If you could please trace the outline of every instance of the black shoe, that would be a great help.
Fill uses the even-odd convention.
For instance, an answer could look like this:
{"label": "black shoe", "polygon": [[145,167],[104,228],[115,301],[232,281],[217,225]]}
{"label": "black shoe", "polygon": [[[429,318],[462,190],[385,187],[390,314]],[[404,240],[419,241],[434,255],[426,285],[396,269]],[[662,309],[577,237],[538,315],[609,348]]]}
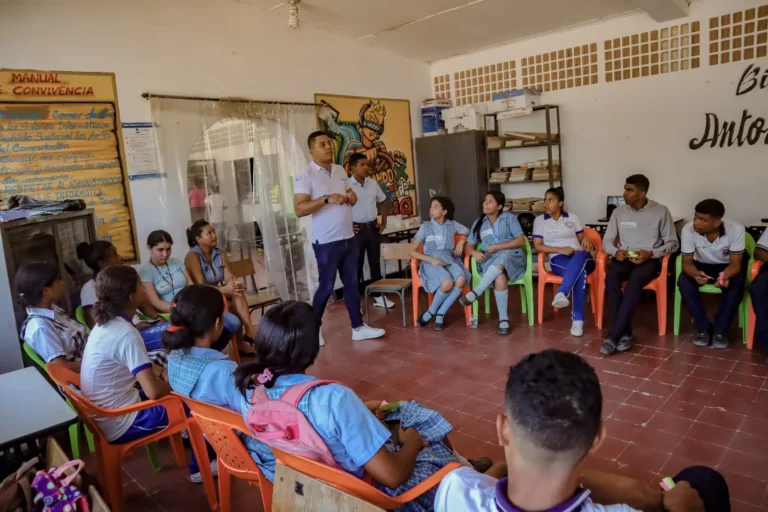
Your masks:
{"label": "black shoe", "polygon": [[634,343],[634,339],[632,335],[626,334],[621,337],[615,349],[619,352],[625,352],[629,350],[633,347]]}
{"label": "black shoe", "polygon": [[490,469],[493,464],[493,462],[490,458],[486,457],[481,458],[476,460],[468,459],[468,461],[477,472],[481,473],[485,473]]}
{"label": "black shoe", "polygon": [[609,338],[606,338],[603,343],[599,351],[604,355],[608,356],[612,355],[616,353],[617,349],[615,342]]}
{"label": "black shoe", "polygon": [[726,336],[721,334],[715,334],[712,340],[712,347],[716,349],[725,349],[729,347],[729,342]]}
{"label": "black shoe", "polygon": [[508,335],[510,332],[510,324],[508,320],[501,320],[499,323],[498,334],[503,335]]}
{"label": "black shoe", "polygon": [[[458,299],[460,304],[465,307],[471,305],[478,298],[476,294],[472,291],[470,291],[466,296],[462,296]],[[469,294],[475,295],[475,299],[471,300],[467,298]]]}
{"label": "black shoe", "polygon": [[710,344],[711,340],[711,336],[709,331],[698,330],[696,334],[693,339],[693,344],[698,347],[706,347]]}
{"label": "black shoe", "polygon": [[424,319],[424,315],[421,315],[418,320],[418,324],[421,328],[427,325],[432,321],[433,317],[430,313],[429,318],[425,320]]}
{"label": "black shoe", "polygon": [[444,315],[437,314],[435,318],[434,330],[437,331],[442,331],[444,327],[444,321],[443,323]]}

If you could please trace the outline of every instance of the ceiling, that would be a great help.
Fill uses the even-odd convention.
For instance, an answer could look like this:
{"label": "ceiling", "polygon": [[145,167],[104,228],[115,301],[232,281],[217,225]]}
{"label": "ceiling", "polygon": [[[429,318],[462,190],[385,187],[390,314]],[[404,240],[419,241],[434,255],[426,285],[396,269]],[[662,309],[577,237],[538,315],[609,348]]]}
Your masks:
{"label": "ceiling", "polygon": [[[301,0],[299,7],[301,25],[313,26],[421,61],[430,62],[500,44],[614,16],[636,10],[637,0],[377,0]],[[288,3],[277,0],[235,0],[282,16],[286,24],[288,19]]]}

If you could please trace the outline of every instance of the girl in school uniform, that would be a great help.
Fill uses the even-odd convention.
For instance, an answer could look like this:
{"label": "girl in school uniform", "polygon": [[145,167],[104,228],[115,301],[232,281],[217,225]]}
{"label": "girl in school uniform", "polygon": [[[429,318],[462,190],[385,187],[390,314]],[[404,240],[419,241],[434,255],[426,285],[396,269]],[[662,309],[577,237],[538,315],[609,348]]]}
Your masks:
{"label": "girl in school uniform", "polygon": [[[469,274],[460,258],[463,252],[465,241],[454,244],[454,234],[468,235],[469,229],[452,219],[456,208],[449,198],[438,196],[432,197],[430,208],[430,221],[421,225],[410,247],[410,256],[421,261],[418,272],[423,288],[434,295],[432,304],[419,320],[419,326],[426,326],[434,317],[435,321],[434,329],[440,332],[444,327],[444,317],[450,307],[461,294],[463,288],[469,278]],[[423,245],[423,253],[419,250]]]}
{"label": "girl in school uniform", "polygon": [[[508,316],[508,283],[516,281],[524,275],[526,268],[526,255],[524,249],[525,241],[522,229],[517,219],[512,213],[502,211],[506,200],[504,194],[498,191],[491,191],[486,195],[482,206],[483,215],[473,224],[466,249],[477,262],[477,268],[482,277],[480,283],[465,296],[460,299],[462,305],[470,305],[487,289],[493,284],[499,318],[498,334],[509,335],[510,327]],[[482,251],[475,250],[478,243],[482,243]]]}
{"label": "girl in school uniform", "polygon": [[56,264],[49,262],[36,262],[24,265],[18,271],[14,282],[19,293],[19,304],[26,308],[27,317],[20,330],[20,337],[32,347],[45,363],[62,364],[76,373],[80,373],[81,359],[86,340],[85,328],[53,303],[63,299],[68,286],[62,279]]}
{"label": "girl in school uniform", "polygon": [[[147,245],[150,251],[150,262],[141,266],[138,271],[144,285],[148,300],[156,310],[165,313],[170,313],[173,298],[187,286],[192,280],[182,261],[171,257],[173,241],[170,234],[162,230],[158,230],[150,233],[147,240]],[[214,349],[219,350],[224,349],[233,335],[241,335],[241,324],[237,315],[224,311],[224,328],[218,340],[214,345]]]}
{"label": "girl in school uniform", "polygon": [[551,268],[553,273],[564,278],[556,292],[552,305],[559,309],[569,306],[568,296],[572,294],[573,305],[571,335],[577,337],[583,336],[585,291],[587,275],[595,270],[595,262],[592,256],[594,249],[588,237],[584,235],[582,223],[576,215],[562,210],[564,198],[564,193],[561,187],[549,188],[545,194],[545,214],[535,218],[533,232],[534,246],[539,254],[548,254]]}
{"label": "girl in school uniform", "polygon": [[232,312],[239,318],[244,330],[244,341],[239,343],[239,349],[242,354],[251,354],[255,351],[252,346],[255,336],[255,329],[250,319],[250,314],[247,301],[244,295],[245,289],[244,285],[236,280],[229,270],[227,253],[217,248],[217,236],[214,228],[207,220],[199,220],[187,229],[187,239],[190,250],[185,259],[185,266],[193,284],[207,284],[215,287],[228,299]]}

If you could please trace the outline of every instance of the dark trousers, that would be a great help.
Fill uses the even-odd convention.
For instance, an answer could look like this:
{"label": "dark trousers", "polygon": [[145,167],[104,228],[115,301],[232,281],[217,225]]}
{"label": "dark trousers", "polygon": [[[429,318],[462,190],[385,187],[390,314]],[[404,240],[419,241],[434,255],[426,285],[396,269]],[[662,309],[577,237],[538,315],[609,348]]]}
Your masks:
{"label": "dark trousers", "polygon": [[768,265],[764,265],[756,278],[750,285],[749,290],[755,314],[756,320],[755,338],[764,350],[768,351]]}
{"label": "dark trousers", "polygon": [[314,243],[313,247],[319,271],[319,283],[312,302],[313,307],[322,317],[328,301],[333,292],[337,273],[341,276],[345,303],[353,329],[363,325],[360,307],[360,296],[357,284],[357,275],[358,253],[355,237],[347,239],[323,244]]}
{"label": "dark trousers", "polygon": [[375,222],[373,223],[357,224],[359,230],[355,236],[358,252],[358,258],[357,263],[358,279],[359,283],[364,281],[363,273],[366,254],[367,254],[371,277],[371,280],[374,282],[382,278],[380,263],[380,235]]}
{"label": "dark trousers", "polygon": [[[661,259],[650,259],[641,264],[636,264],[628,260],[620,261],[614,259],[609,267],[606,277],[605,284],[606,299],[613,316],[613,325],[609,331],[608,336],[612,341],[617,341],[626,334],[631,336],[631,320],[641,297],[643,287],[660,275]],[[627,282],[626,288],[622,292],[622,286],[625,281]]]}
{"label": "dark trousers", "polygon": [[730,512],[731,509],[730,504],[729,489],[725,479],[719,472],[711,468],[702,466],[695,466],[684,469],[672,479],[676,482],[685,481],[689,483],[691,487],[697,491],[704,504],[705,512]]}
{"label": "dark trousers", "polygon": [[[714,326],[708,319],[698,283],[692,278],[683,272],[678,279],[678,285],[683,300],[694,321],[695,328],[700,331],[712,331],[716,334],[727,335],[730,329],[734,317],[744,296],[744,290],[748,259],[742,263],[742,271],[730,279],[728,287],[722,289],[722,297],[715,317]],[[729,265],[725,264],[709,264],[693,261],[697,269],[716,279],[719,275]]]}

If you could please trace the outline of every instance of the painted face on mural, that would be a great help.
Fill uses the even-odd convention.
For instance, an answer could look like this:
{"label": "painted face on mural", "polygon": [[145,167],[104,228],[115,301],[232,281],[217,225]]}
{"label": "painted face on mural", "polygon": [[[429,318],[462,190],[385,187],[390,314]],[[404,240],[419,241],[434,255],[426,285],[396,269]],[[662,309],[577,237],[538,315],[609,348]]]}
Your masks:
{"label": "painted face on mural", "polygon": [[363,126],[362,130],[362,134],[364,138],[372,142],[374,142],[380,137],[379,133],[369,128]]}

